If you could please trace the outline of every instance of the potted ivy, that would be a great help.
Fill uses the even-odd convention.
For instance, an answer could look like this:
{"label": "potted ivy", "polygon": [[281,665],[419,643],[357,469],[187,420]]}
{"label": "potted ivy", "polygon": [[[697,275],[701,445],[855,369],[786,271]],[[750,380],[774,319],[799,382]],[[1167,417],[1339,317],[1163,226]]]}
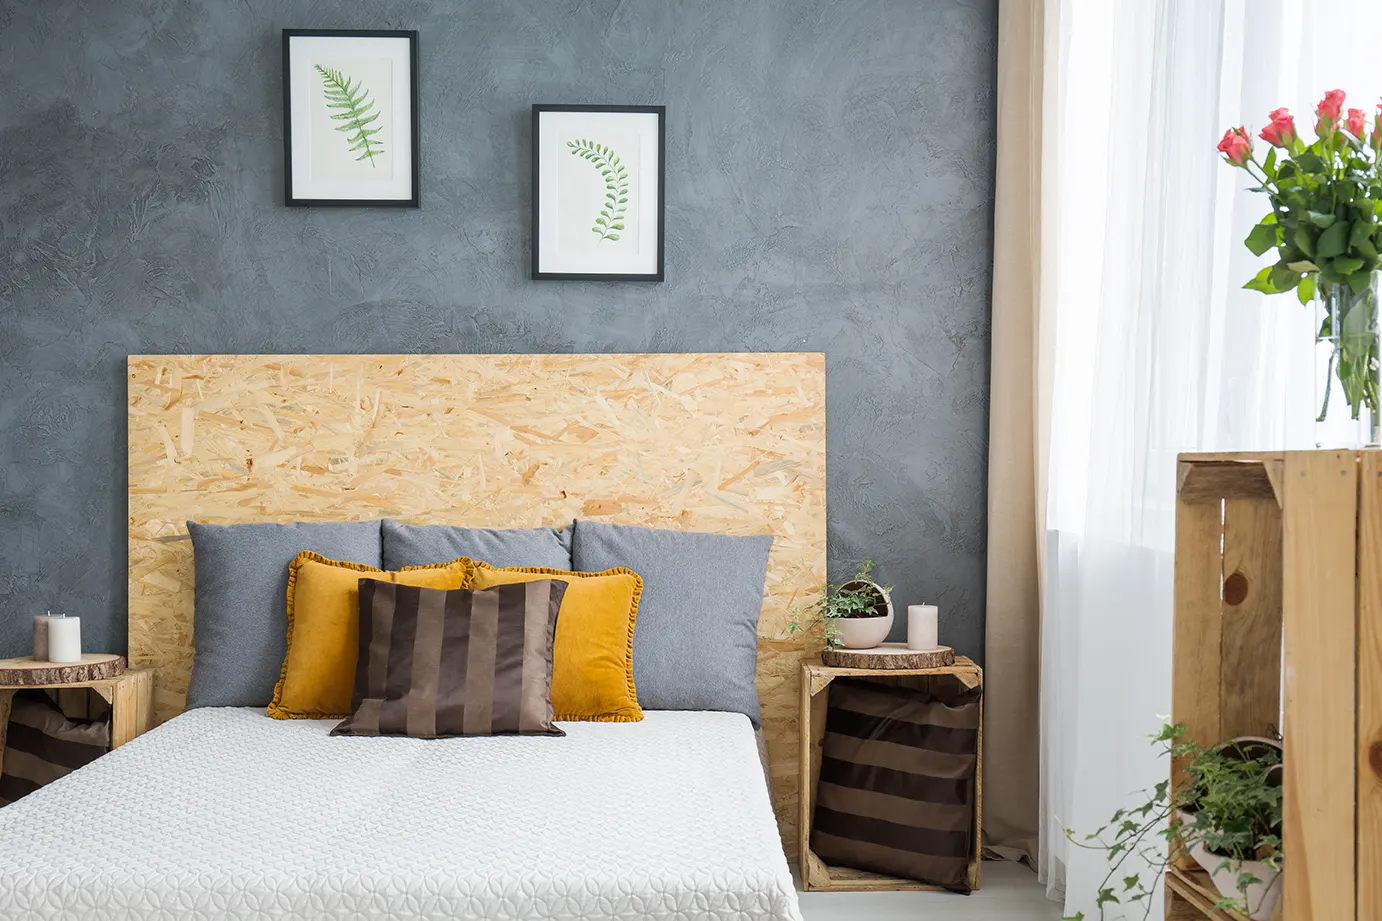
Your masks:
{"label": "potted ivy", "polygon": [[882,586],[871,580],[874,565],[871,560],[863,560],[853,578],[839,585],[827,585],[816,601],[793,612],[788,631],[793,635],[808,632],[818,627],[823,630],[828,648],[867,649],[876,647],[885,640],[893,625],[894,613],[889,587]]}
{"label": "potted ivy", "polygon": [[[1105,852],[1110,868],[1095,899],[1102,919],[1111,921],[1110,906],[1133,907],[1145,918],[1150,914],[1154,887],[1164,874],[1170,858],[1165,843],[1178,839],[1193,859],[1209,873],[1221,897],[1215,908],[1239,911],[1254,921],[1269,921],[1281,896],[1282,750],[1278,740],[1254,737],[1237,738],[1204,749],[1187,740],[1184,724],[1166,725],[1152,741],[1166,754],[1186,762],[1185,779],[1173,789],[1167,780],[1144,792],[1140,805],[1117,810],[1106,825],[1082,837],[1067,828],[1066,835],[1076,846]],[[1126,870],[1125,861],[1134,856],[1147,864],[1147,870]],[[1085,921],[1083,912],[1062,921]]]}

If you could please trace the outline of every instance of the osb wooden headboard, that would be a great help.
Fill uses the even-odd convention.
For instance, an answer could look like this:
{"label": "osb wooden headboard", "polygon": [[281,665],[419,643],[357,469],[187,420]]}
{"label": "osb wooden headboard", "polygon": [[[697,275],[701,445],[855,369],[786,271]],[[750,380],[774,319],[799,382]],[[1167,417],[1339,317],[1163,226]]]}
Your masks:
{"label": "osb wooden headboard", "polygon": [[129,513],[129,649],[131,664],[156,667],[156,711],[161,721],[182,710],[192,662],[193,566],[187,519],[209,522],[358,520],[391,517],[413,522],[496,527],[559,525],[577,516],[628,524],[739,534],[774,533],[760,633],[758,681],[779,817],[787,842],[794,841],[800,642],[786,638],[790,610],[826,579],[824,356],[813,353],[776,354],[131,356],[128,363]]}

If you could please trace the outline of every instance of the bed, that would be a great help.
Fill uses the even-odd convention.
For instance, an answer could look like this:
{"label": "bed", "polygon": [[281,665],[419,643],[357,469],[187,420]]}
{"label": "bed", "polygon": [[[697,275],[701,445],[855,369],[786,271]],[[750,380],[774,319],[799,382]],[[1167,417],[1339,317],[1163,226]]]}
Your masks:
{"label": "bed", "polygon": [[83,769],[0,811],[0,916],[7,919],[286,918],[370,919],[679,919],[791,921],[800,917],[792,879],[778,839],[752,727],[739,713],[650,712],[642,723],[562,723],[567,738],[523,737],[441,740],[330,738],[331,721],[273,721],[257,710],[218,708],[187,712]]}
{"label": "bed", "polygon": [[[797,919],[799,915],[787,859],[795,848],[797,697],[803,641],[787,630],[792,608],[825,580],[824,356],[787,353],[710,355],[131,356],[129,363],[129,649],[131,664],[154,669],[156,729],[0,813],[0,918],[109,918],[556,919]],[[269,719],[263,711],[215,706],[182,713],[192,664],[193,566],[186,522],[359,521],[383,516],[424,524],[522,528],[580,519],[733,535],[774,534],[758,633],[756,685],[763,712],[761,734],[743,713],[655,709],[635,723],[562,722],[567,737],[503,737],[434,740],[330,737],[333,721]]]}

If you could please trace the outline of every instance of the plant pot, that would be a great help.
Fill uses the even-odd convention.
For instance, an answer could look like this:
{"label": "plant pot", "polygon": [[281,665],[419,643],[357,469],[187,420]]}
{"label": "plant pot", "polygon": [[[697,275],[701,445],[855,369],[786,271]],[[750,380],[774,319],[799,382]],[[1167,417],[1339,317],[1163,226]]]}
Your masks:
{"label": "plant pot", "polygon": [[872,590],[877,598],[874,607],[875,615],[866,617],[837,618],[832,621],[837,634],[835,643],[839,648],[856,649],[868,649],[876,647],[886,640],[894,621],[894,611],[890,595],[880,586],[872,582],[856,580],[844,584],[842,588],[855,590],[862,589]]}
{"label": "plant pot", "polygon": [[[1178,813],[1181,824],[1181,840],[1192,859],[1209,874],[1220,895],[1236,899],[1247,908],[1246,915],[1253,921],[1271,921],[1282,891],[1281,871],[1272,869],[1260,861],[1228,861],[1228,866],[1223,866],[1225,858],[1210,852],[1200,838],[1185,833],[1195,820],[1195,816],[1180,809]],[[1260,881],[1240,890],[1237,877],[1241,871],[1248,871]]]}
{"label": "plant pot", "polygon": [[[1238,899],[1247,909],[1246,914],[1253,921],[1270,921],[1281,897],[1282,887],[1279,870],[1273,870],[1260,861],[1228,861],[1228,866],[1224,866],[1224,858],[1211,853],[1197,840],[1187,844],[1190,855],[1210,876],[1221,895]],[[1250,884],[1240,891],[1237,878],[1241,871],[1249,872],[1262,882]]]}
{"label": "plant pot", "polygon": [[[1275,751],[1279,755],[1284,754],[1282,742],[1276,739],[1260,736],[1245,736],[1239,736],[1232,740],[1232,745],[1243,758],[1250,759],[1262,757],[1269,750]],[[1267,777],[1267,781],[1270,786],[1281,787],[1283,783],[1283,764],[1278,763],[1269,770]]]}

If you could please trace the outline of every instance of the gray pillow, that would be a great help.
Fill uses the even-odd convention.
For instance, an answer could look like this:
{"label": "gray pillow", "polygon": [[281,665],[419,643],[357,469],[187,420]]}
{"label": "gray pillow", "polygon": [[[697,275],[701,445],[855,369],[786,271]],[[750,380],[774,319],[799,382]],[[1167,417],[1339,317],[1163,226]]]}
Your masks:
{"label": "gray pillow", "polygon": [[383,559],[379,520],[349,523],[250,523],[225,526],[187,522],[193,543],[195,572],[194,661],[186,707],[266,707],[272,699],[286,652],[286,594],[290,562],[301,551],[310,550],[330,559],[379,567]]}
{"label": "gray pillow", "polygon": [[637,572],[644,580],[635,629],[633,667],[639,705],[646,710],[718,710],[745,713],[757,728],[762,717],[755,684],[758,632],[769,552],[774,538],[769,535],[746,537],[623,526],[579,520],[574,524],[573,557],[576,571],[595,572],[622,566]]}
{"label": "gray pillow", "polygon": [[571,544],[573,527],[499,530],[440,525],[409,525],[385,518],[382,525],[384,569],[395,570],[405,566],[426,565],[449,561],[462,556],[489,563],[497,568],[536,567],[572,570]]}

